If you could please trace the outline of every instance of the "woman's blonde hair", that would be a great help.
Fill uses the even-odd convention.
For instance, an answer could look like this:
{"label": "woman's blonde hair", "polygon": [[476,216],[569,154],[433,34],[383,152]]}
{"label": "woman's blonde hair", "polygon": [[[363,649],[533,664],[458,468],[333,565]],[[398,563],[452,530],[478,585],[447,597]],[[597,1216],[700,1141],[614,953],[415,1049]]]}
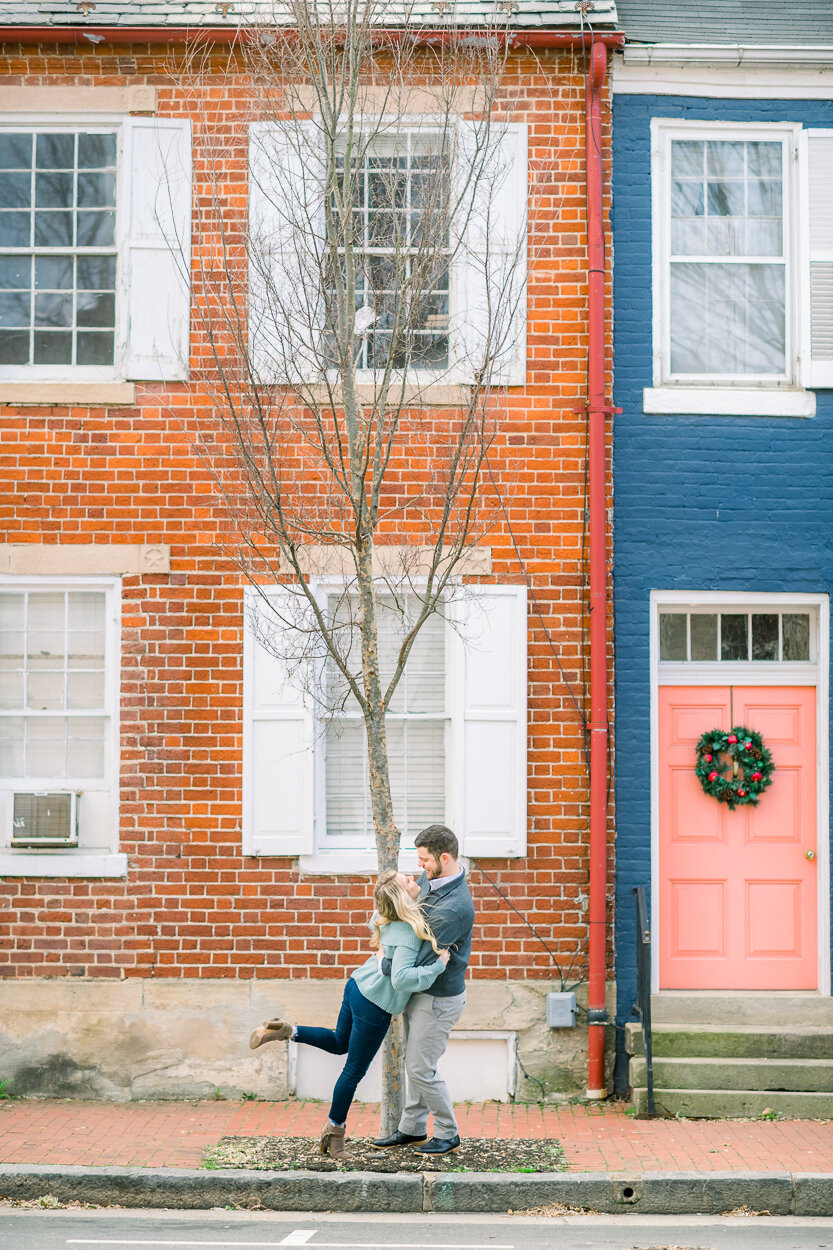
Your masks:
{"label": "woman's blonde hair", "polygon": [[375,887],[374,896],[376,906],[375,931],[370,944],[375,950],[381,943],[381,930],[383,926],[397,920],[408,923],[418,938],[429,942],[436,954],[441,953],[430,928],[424,918],[417,902],[413,900],[399,881],[397,870],[392,870],[380,875]]}

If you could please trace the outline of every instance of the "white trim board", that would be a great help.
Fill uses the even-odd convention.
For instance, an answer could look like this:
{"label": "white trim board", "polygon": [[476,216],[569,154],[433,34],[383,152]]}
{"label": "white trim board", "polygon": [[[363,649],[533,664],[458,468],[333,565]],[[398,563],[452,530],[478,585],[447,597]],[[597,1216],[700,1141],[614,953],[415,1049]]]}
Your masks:
{"label": "white trim board", "polygon": [[[672,684],[665,680],[666,668],[700,668],[695,680],[673,684],[709,685],[718,684],[816,685],[817,693],[817,835],[818,895],[817,900],[818,994],[830,998],[831,952],[830,927],[830,791],[829,709],[830,617],[829,596],[825,594],[703,591],[655,591],[650,591],[650,715],[651,769],[650,783],[651,869],[652,993],[659,993],[659,892],[660,876],[659,853],[659,721],[658,692],[660,684]],[[717,676],[718,665],[665,666],[661,678],[659,664],[659,608],[664,607],[700,607],[708,605],[723,607],[806,607],[817,611],[817,657],[814,664],[797,666],[804,670],[803,677],[795,680],[790,666],[771,665],[769,677],[761,673],[762,665],[748,664],[744,669],[744,680],[732,680],[738,673],[738,666],[726,665]],[[780,682],[774,679],[775,671],[786,666],[792,680]],[[816,669],[813,679],[809,669]]]}
{"label": "white trim board", "polygon": [[614,94],[641,94],[679,95],[709,98],[764,99],[833,99],[833,49],[778,49],[705,46],[701,47],[659,45],[647,47],[629,47],[613,56],[611,72],[611,87]]}

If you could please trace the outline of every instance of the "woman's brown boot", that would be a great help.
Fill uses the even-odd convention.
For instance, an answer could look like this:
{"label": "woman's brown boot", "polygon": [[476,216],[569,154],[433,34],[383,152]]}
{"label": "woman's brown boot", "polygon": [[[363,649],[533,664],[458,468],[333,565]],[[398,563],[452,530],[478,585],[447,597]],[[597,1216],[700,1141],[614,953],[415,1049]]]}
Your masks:
{"label": "woman's brown boot", "polygon": [[329,1122],[325,1126],[319,1142],[319,1152],[323,1155],[328,1155],[337,1161],[344,1161],[349,1159],[349,1154],[345,1148],[345,1126],[336,1126]]}
{"label": "woman's brown boot", "polygon": [[273,1019],[255,1029],[251,1035],[249,1045],[252,1050],[268,1042],[290,1040],[294,1030],[294,1026],[279,1019]]}

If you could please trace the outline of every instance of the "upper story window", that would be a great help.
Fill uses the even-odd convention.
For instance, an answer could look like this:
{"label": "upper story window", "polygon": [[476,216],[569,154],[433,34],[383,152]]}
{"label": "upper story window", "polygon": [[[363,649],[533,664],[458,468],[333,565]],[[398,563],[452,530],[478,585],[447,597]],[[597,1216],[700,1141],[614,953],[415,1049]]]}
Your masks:
{"label": "upper story window", "polygon": [[191,186],[190,124],[188,120],[108,116],[99,123],[80,125],[55,116],[27,126],[0,118],[0,378],[12,382],[113,382],[125,380],[170,380],[188,377]]}
{"label": "upper story window", "polygon": [[26,376],[35,368],[42,376],[66,372],[67,367],[111,367],[115,364],[117,246],[116,237],[118,137],[114,131],[44,131],[0,132],[0,361],[7,377]]}
{"label": "upper story window", "polygon": [[833,198],[829,171],[833,165],[833,131],[807,130],[792,124],[745,125],[653,120],[653,387],[644,391],[645,412],[780,416],[812,416],[816,409],[812,388],[833,386],[833,319],[830,315],[830,292],[833,288]]}
{"label": "upper story window", "polygon": [[[527,132],[524,123],[494,123],[490,155],[479,168],[477,123],[461,118],[445,132],[431,123],[393,126],[359,145],[352,175],[351,229],[345,229],[344,199],[334,190],[327,239],[326,214],[327,157],[320,120],[252,123],[250,127],[248,240],[249,286],[248,309],[251,361],[258,384],[338,382],[343,363],[335,358],[334,344],[353,352],[360,385],[372,385],[385,375],[425,383],[470,384],[487,372],[495,385],[522,385],[526,379],[526,301]],[[355,271],[356,334],[348,343],[342,332],[343,311],[332,297],[339,271],[338,258],[351,248],[356,264],[340,273]],[[347,158],[343,155],[334,173],[344,179]],[[467,159],[475,171],[466,183]]]}
{"label": "upper story window", "polygon": [[660,221],[656,222],[660,288],[660,342],[655,345],[663,383],[789,383],[793,377],[793,334],[789,304],[792,282],[793,225],[790,216],[789,156],[795,140],[792,132],[773,130],[753,134],[718,128],[662,132],[661,141]]}
{"label": "upper story window", "polygon": [[[358,365],[363,370],[383,369],[389,360],[396,370],[410,363],[418,369],[447,369],[449,362],[450,271],[442,256],[450,247],[448,233],[431,248],[430,273],[424,273],[427,260],[421,230],[426,211],[433,217],[442,216],[450,174],[447,156],[433,151],[425,135],[404,133],[396,144],[377,144],[365,150],[360,165],[353,170],[354,200],[354,235],[359,259],[356,307],[372,307],[377,319],[362,340]],[[419,290],[419,307],[403,309],[403,291]],[[391,326],[403,326],[391,358]],[[420,277],[415,281],[414,266],[423,267]]]}
{"label": "upper story window", "polygon": [[759,377],[786,379],[790,372],[787,354],[787,253],[784,218],[787,146],[784,138],[773,140],[670,139],[670,217],[668,224],[669,378],[711,378]]}

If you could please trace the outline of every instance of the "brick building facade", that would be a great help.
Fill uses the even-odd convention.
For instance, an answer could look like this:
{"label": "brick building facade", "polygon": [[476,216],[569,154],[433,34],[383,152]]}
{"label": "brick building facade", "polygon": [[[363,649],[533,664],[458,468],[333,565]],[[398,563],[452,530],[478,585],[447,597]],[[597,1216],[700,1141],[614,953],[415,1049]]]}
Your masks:
{"label": "brick building facade", "polygon": [[[72,673],[71,645],[63,648],[64,716],[34,722],[13,689],[7,703],[0,861],[3,1071],[19,1092],[128,1097],[250,1091],[272,1095],[309,1083],[276,1053],[251,1055],[245,1043],[253,1023],[279,1011],[323,1023],[333,1015],[345,977],[366,952],[371,874],[321,869],[291,856],[245,854],[242,839],[243,581],[224,553],[225,514],[192,444],[205,401],[192,381],[125,375],[100,381],[54,365],[41,373],[0,365],[4,478],[1,593],[9,655],[28,615],[27,680],[35,680],[50,630],[92,638],[88,668],[100,673],[101,700],[70,692],[93,689],[95,679]],[[523,854],[501,858],[471,854],[471,881],[477,913],[470,993],[461,1043],[509,1091],[515,1043],[530,1080],[518,1079],[519,1097],[571,1093],[583,1084],[586,1026],[556,1034],[546,1027],[544,993],[560,985],[556,959],[570,985],[587,974],[588,788],[581,719],[587,642],[585,443],[586,300],[583,55],[581,46],[514,51],[504,81],[528,137],[529,183],[538,201],[530,219],[526,383],[509,388],[491,462],[512,526],[499,514],[483,543],[489,572],[470,579],[474,585],[522,587],[528,575],[528,820]],[[126,122],[174,119],[191,123],[195,196],[199,204],[205,127],[242,106],[247,87],[220,41],[196,92],[177,79],[185,45],[126,31],[91,42],[95,29],[68,25],[53,38],[4,30],[0,71],[0,134],[89,133]],[[102,778],[94,830],[75,847],[36,850],[12,845],[23,736],[29,756],[81,752]],[[228,181],[245,201],[247,155],[243,138],[231,157]],[[189,347],[193,378],[205,349],[198,318],[191,317]],[[77,354],[100,350],[76,324]],[[194,253],[206,244],[194,215]],[[90,809],[95,783],[76,801]],[[507,905],[507,898],[537,932],[537,937]],[[436,419],[454,408],[446,396]]]}

